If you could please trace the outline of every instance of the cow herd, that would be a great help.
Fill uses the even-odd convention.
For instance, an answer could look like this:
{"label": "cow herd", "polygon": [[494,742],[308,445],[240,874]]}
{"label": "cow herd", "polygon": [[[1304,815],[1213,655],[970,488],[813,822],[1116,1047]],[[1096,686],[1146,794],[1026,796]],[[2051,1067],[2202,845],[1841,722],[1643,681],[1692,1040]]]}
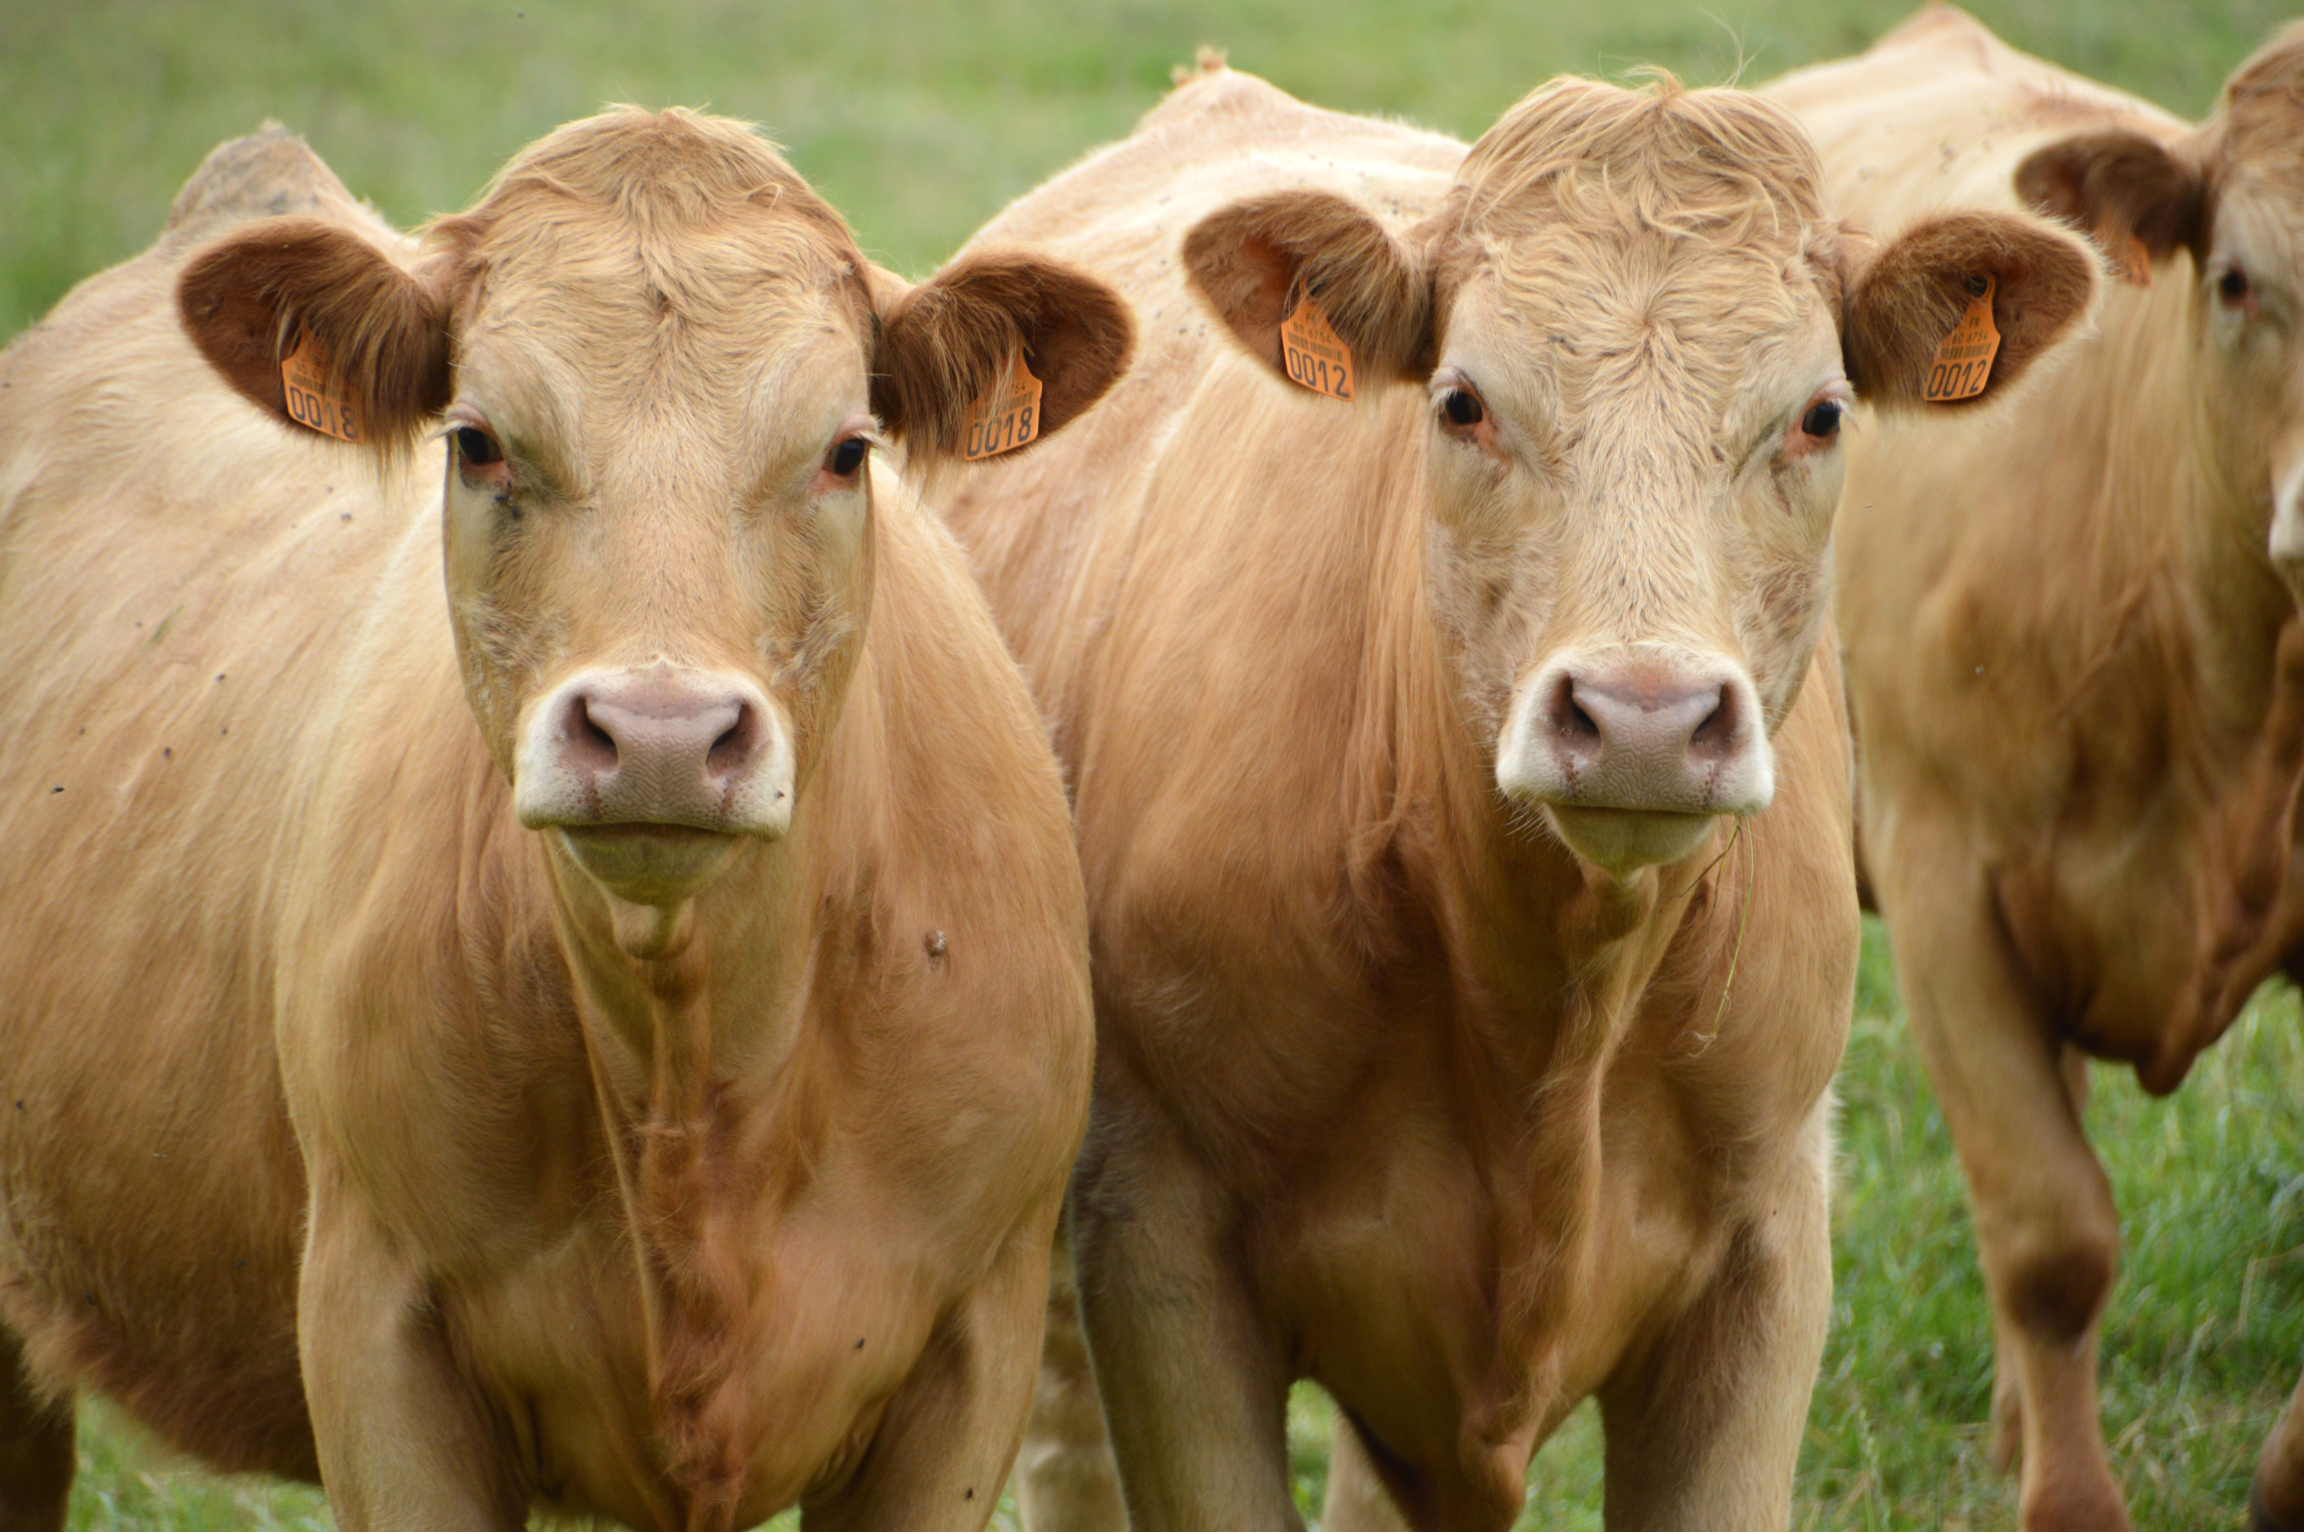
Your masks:
{"label": "cow herd", "polygon": [[[1291,1526],[1287,1390],[1316,1378],[1338,1402],[1327,1526],[1508,1526],[1535,1450],[1580,1401],[1600,1403],[1611,1525],[1782,1525],[1830,1311],[1831,1083],[1849,1023],[1862,891],[1888,923],[1914,1028],[1967,1174],[1996,1325],[1998,1434],[2033,1526],[2125,1523],[2095,1404],[2095,1338],[2117,1265],[2116,1211],[2081,1124],[2089,1056],[2171,1091],[2267,975],[2304,960],[2304,27],[2271,39],[2199,126],[2010,50],[1958,11],[1932,6],[1863,55],[1748,91],[1556,81],[1465,144],[1311,106],[1206,57],[1131,134],[1018,200],[918,286],[867,261],[838,213],[747,127],[684,111],[610,111],[523,150],[469,211],[398,233],[278,128],[216,149],[147,253],[85,282],[0,357],[0,1276],[0,1523],[59,1527],[74,1467],[73,1396],[94,1390],[211,1465],[321,1481],[341,1526],[521,1527],[534,1514],[654,1526],[982,1526],[1011,1475],[1034,1527]],[[2253,1515],[2304,1522],[2304,1405],[2291,1403],[2257,1466]]]}

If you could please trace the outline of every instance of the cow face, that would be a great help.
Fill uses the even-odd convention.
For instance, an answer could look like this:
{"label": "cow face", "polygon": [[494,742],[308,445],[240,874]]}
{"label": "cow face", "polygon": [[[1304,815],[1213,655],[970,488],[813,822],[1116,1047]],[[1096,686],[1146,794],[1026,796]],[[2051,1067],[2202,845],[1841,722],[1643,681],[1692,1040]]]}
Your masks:
{"label": "cow face", "polygon": [[2082,133],[2037,150],[2017,168],[2016,189],[2028,203],[2085,227],[2115,255],[2140,245],[2167,280],[2166,264],[2181,250],[2191,257],[2190,350],[2200,365],[2190,390],[2199,398],[2199,433],[2225,490],[2261,522],[2269,555],[2292,583],[2304,582],[2304,26],[2291,27],[2242,65],[2227,84],[2219,113],[2187,138],[2168,145],[2122,129]]}
{"label": "cow face", "polygon": [[872,460],[885,435],[928,457],[955,450],[975,399],[995,392],[1019,356],[1043,379],[1040,431],[1052,431],[1094,399],[1126,359],[1131,323],[1111,291],[1042,261],[979,258],[915,290],[865,264],[841,220],[765,144],[740,126],[687,114],[624,111],[563,128],[513,162],[476,209],[428,229],[421,263],[405,270],[350,231],[309,220],[267,222],[194,258],[179,289],[186,328],[226,378],[283,420],[324,429],[346,419],[375,452],[436,440],[446,455],[443,534],[447,588],[467,699],[523,823],[557,837],[584,872],[620,901],[659,909],[692,897],[744,840],[785,834],[836,719],[871,607],[875,497],[899,493]]}
{"label": "cow face", "polygon": [[1686,855],[1721,814],[1757,814],[1774,792],[1772,734],[1797,694],[1828,599],[1826,549],[1841,480],[1840,436],[1854,399],[1917,404],[1937,346],[1984,293],[2003,339],[1978,397],[2006,384],[2088,304],[2094,267],[2079,242],[2028,220],[1972,214],[1942,218],[1878,253],[1824,217],[1814,153],[1787,117],[1740,92],[1635,92],[1575,81],[1533,95],[1472,148],[1440,213],[1400,236],[1345,199],[1311,191],[1268,196],[1211,214],[1186,239],[1192,278],[1238,336],[1277,365],[1279,321],[1306,297],[1316,301],[1367,377],[1403,380],[1428,394],[1426,582],[1430,606],[1449,638],[1465,711],[1485,738],[1501,795],[1541,815],[1577,854],[1618,874]]}

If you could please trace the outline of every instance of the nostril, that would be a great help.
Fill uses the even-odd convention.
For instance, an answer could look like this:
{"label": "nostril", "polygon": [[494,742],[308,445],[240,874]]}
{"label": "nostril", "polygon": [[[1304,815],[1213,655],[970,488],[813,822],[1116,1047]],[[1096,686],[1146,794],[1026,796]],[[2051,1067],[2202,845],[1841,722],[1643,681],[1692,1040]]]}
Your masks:
{"label": "nostril", "polygon": [[1723,685],[1717,691],[1718,702],[1697,727],[1690,739],[1690,753],[1701,757],[1718,758],[1732,754],[1739,742],[1741,715],[1736,692]]}
{"label": "nostril", "polygon": [[580,694],[570,700],[562,736],[562,758],[572,767],[601,772],[613,771],[618,762],[618,744],[615,737],[592,716],[588,699]]}
{"label": "nostril", "polygon": [[1602,737],[1599,725],[1577,700],[1573,677],[1563,673],[1554,685],[1547,713],[1548,724],[1555,739],[1568,742],[1596,742]]}
{"label": "nostril", "polygon": [[708,774],[715,777],[725,776],[743,769],[753,753],[757,734],[753,707],[747,702],[738,702],[735,723],[714,739],[707,753],[706,768]]}

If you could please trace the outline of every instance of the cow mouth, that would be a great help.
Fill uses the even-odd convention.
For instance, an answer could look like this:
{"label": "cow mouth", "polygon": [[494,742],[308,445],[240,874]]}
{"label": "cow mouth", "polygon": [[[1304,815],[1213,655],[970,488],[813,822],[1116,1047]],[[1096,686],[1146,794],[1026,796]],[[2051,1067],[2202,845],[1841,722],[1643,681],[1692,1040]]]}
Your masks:
{"label": "cow mouth", "polygon": [[1580,858],[1618,877],[1628,876],[1641,868],[1675,862],[1697,849],[1708,835],[1717,817],[1716,813],[1561,804],[1554,802],[1543,805],[1543,812],[1562,841]]}
{"label": "cow mouth", "polygon": [[664,906],[691,898],[717,875],[742,838],[738,833],[703,829],[687,825],[644,822],[562,825],[554,828],[578,866],[608,893],[634,905]]}

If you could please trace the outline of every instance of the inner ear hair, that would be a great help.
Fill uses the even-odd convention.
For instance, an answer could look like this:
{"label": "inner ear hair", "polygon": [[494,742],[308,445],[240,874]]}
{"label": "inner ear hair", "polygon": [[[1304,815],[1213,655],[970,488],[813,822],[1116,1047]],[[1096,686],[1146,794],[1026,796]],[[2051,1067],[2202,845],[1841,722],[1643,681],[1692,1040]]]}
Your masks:
{"label": "inner ear hair", "polygon": [[178,307],[183,326],[211,365],[244,396],[285,421],[288,417],[280,364],[307,331],[325,357],[335,381],[359,403],[370,441],[387,452],[402,448],[450,399],[449,348],[444,297],[358,235],[318,219],[280,219],[229,237],[192,258],[178,282]]}
{"label": "inner ear hair", "polygon": [[1378,375],[1421,377],[1432,371],[1431,279],[1422,251],[1390,233],[1372,213],[1346,198],[1320,191],[1290,190],[1246,199],[1206,216],[1186,234],[1182,254],[1188,277],[1240,342],[1276,370],[1283,366],[1279,324],[1303,297],[1313,296],[1360,366]]}
{"label": "inner ear hair", "polygon": [[2000,337],[1985,393],[1949,404],[1964,405],[1992,397],[2086,316],[2100,290],[2099,263],[2078,238],[2053,224],[2011,213],[1962,212],[1925,220],[1888,243],[1850,281],[1843,313],[1842,342],[1847,375],[1859,395],[1879,405],[1918,404],[1935,350],[1964,314],[1985,276],[1993,280],[1992,319]]}
{"label": "inner ear hair", "polygon": [[2106,128],[2072,136],[2037,149],[2020,163],[2013,178],[2016,192],[2027,205],[2094,233],[2104,244],[2132,234],[2156,260],[2165,259],[2180,245],[2192,249],[2197,261],[2204,256],[2207,192],[2204,174],[2166,146],[2134,131]]}
{"label": "inner ear hair", "polygon": [[922,285],[904,291],[894,282],[880,284],[875,297],[895,297],[881,323],[871,387],[873,409],[887,429],[944,454],[958,452],[974,405],[1002,381],[1018,354],[1042,385],[1038,435],[1054,433],[1101,397],[1126,367],[1134,346],[1133,312],[1109,285],[1067,266],[1029,253],[993,250],[969,255]]}

